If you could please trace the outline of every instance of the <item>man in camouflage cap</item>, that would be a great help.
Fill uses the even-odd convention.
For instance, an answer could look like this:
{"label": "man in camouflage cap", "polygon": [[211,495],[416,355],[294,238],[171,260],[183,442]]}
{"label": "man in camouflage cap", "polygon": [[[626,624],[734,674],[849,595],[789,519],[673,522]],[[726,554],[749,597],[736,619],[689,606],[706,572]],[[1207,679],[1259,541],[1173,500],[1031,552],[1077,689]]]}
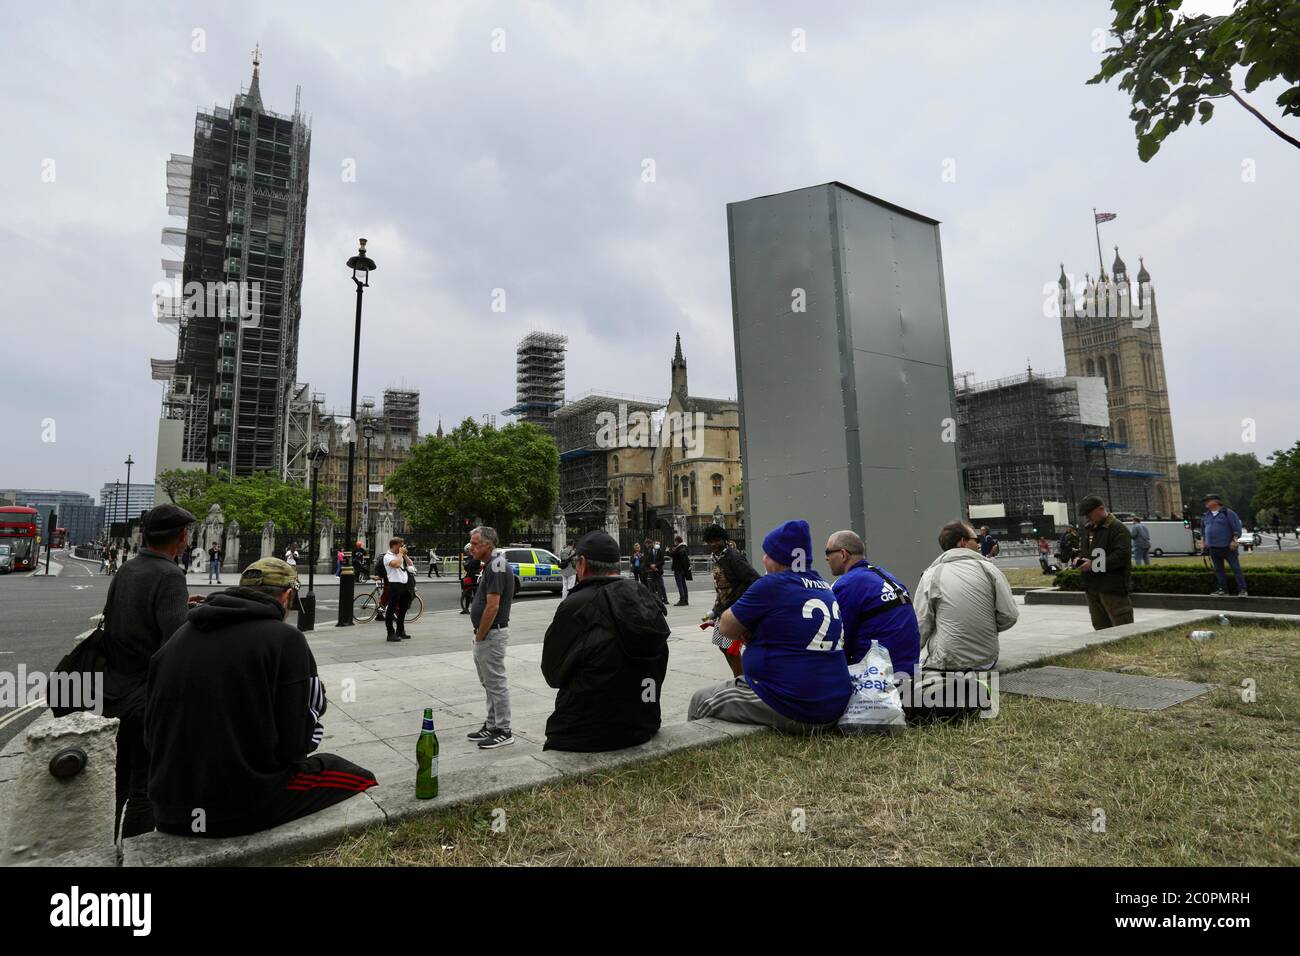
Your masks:
{"label": "man in camouflage cap", "polygon": [[196,609],[150,663],[145,730],[150,756],[149,793],[158,829],[172,834],[213,837],[237,836],[267,829],[328,807],[375,785],[374,774],[333,754],[312,754],[324,736],[325,691],[304,634],[285,620],[287,610],[298,607],[297,569],[278,558],[263,558],[243,570],[239,585],[216,593]]}

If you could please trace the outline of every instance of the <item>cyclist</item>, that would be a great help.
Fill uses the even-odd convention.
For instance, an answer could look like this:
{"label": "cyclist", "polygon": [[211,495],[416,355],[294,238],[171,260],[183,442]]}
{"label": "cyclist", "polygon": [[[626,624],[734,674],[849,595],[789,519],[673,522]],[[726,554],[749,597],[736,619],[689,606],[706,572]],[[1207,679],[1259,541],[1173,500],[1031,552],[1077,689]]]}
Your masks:
{"label": "cyclist", "polygon": [[470,614],[470,607],[477,585],[479,575],[481,571],[481,564],[470,552],[467,545],[465,552],[461,582],[462,586],[461,601],[461,614]]}

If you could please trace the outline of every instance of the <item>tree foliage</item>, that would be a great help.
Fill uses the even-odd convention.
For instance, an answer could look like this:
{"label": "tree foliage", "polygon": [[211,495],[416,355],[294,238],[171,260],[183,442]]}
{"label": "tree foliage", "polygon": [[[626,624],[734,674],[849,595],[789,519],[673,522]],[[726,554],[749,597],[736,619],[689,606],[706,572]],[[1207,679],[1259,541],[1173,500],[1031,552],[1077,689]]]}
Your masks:
{"label": "tree foliage", "polygon": [[1253,505],[1259,511],[1267,510],[1274,513],[1274,521],[1300,522],[1300,440],[1291,449],[1275,451],[1269,458],[1270,463],[1261,470],[1256,486]]}
{"label": "tree foliage", "polygon": [[1254,522],[1254,508],[1252,501],[1262,466],[1254,453],[1228,453],[1203,462],[1179,464],[1179,475],[1182,497],[1185,505],[1198,512],[1204,495],[1211,493],[1219,494],[1223,499],[1225,506],[1233,509],[1248,525]]}
{"label": "tree foliage", "polygon": [[1157,153],[1166,136],[1198,117],[1203,125],[1214,113],[1214,100],[1230,96],[1279,137],[1300,149],[1300,141],[1284,132],[1243,99],[1233,87],[1233,67],[1245,67],[1244,90],[1250,94],[1266,81],[1281,79],[1290,84],[1275,100],[1284,116],[1300,115],[1300,5],[1293,0],[1236,0],[1234,12],[1223,17],[1189,16],[1180,11],[1182,0],[1113,0],[1111,33],[1119,45],[1108,47],[1100,71],[1087,82],[1094,85],[1120,76],[1118,87],[1131,95],[1139,158],[1146,163]]}
{"label": "tree foliage", "polygon": [[467,419],[442,437],[428,436],[413,448],[410,457],[397,468],[387,484],[399,508],[418,529],[443,529],[454,516],[483,520],[507,536],[515,521],[551,517],[559,495],[559,455],[552,437],[532,424],[517,422],[498,429]]}
{"label": "tree foliage", "polygon": [[[206,472],[176,469],[162,472],[156,479],[173,502],[190,511],[201,521],[213,504],[220,504],[226,521],[237,520],[242,529],[259,529],[268,518],[280,529],[295,531],[306,530],[310,522],[310,492],[307,487],[286,482],[273,472],[259,472],[247,477],[230,477],[225,471],[212,476]],[[338,519],[318,501],[318,522],[326,516]]]}

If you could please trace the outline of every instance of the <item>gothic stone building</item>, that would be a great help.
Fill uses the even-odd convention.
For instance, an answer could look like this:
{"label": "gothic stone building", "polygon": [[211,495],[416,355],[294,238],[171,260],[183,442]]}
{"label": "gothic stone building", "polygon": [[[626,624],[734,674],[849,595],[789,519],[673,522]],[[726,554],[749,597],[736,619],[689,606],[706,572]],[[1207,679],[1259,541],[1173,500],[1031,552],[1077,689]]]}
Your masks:
{"label": "gothic stone building", "polygon": [[1151,511],[1162,516],[1182,517],[1182,503],[1156,299],[1150,275],[1141,259],[1136,286],[1131,286],[1127,269],[1116,248],[1111,277],[1102,272],[1096,284],[1089,280],[1083,301],[1075,301],[1062,264],[1059,285],[1060,317],[1067,376],[1101,377],[1106,383],[1111,440],[1129,446],[1118,450],[1111,465],[1122,468],[1125,454],[1148,456],[1161,476],[1152,480]]}

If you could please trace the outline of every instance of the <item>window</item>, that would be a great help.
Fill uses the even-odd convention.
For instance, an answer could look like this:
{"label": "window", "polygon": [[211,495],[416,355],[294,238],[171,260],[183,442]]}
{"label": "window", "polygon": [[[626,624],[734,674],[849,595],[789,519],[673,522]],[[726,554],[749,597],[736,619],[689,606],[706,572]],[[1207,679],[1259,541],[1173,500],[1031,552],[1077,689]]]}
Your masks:
{"label": "window", "polygon": [[1088,358],[1086,363],[1087,377],[1095,377],[1095,367],[1093,359]]}
{"label": "window", "polygon": [[515,549],[505,551],[506,560],[511,563],[524,564],[534,564],[533,554],[531,550]]}
{"label": "window", "polygon": [[712,492],[715,497],[721,497],[723,493],[723,476],[716,473],[711,476]]}
{"label": "window", "polygon": [[1117,356],[1112,352],[1109,358],[1111,377],[1112,382],[1118,387],[1122,384]]}
{"label": "window", "polygon": [[612,470],[614,474],[618,474],[620,470],[620,463],[618,455],[612,455]]}
{"label": "window", "polygon": [[1117,427],[1118,441],[1125,444],[1128,440],[1127,427],[1126,422],[1122,419],[1117,420]]}
{"label": "window", "polygon": [[558,558],[550,552],[542,549],[534,549],[533,553],[536,559],[536,563],[557,565],[560,563]]}

